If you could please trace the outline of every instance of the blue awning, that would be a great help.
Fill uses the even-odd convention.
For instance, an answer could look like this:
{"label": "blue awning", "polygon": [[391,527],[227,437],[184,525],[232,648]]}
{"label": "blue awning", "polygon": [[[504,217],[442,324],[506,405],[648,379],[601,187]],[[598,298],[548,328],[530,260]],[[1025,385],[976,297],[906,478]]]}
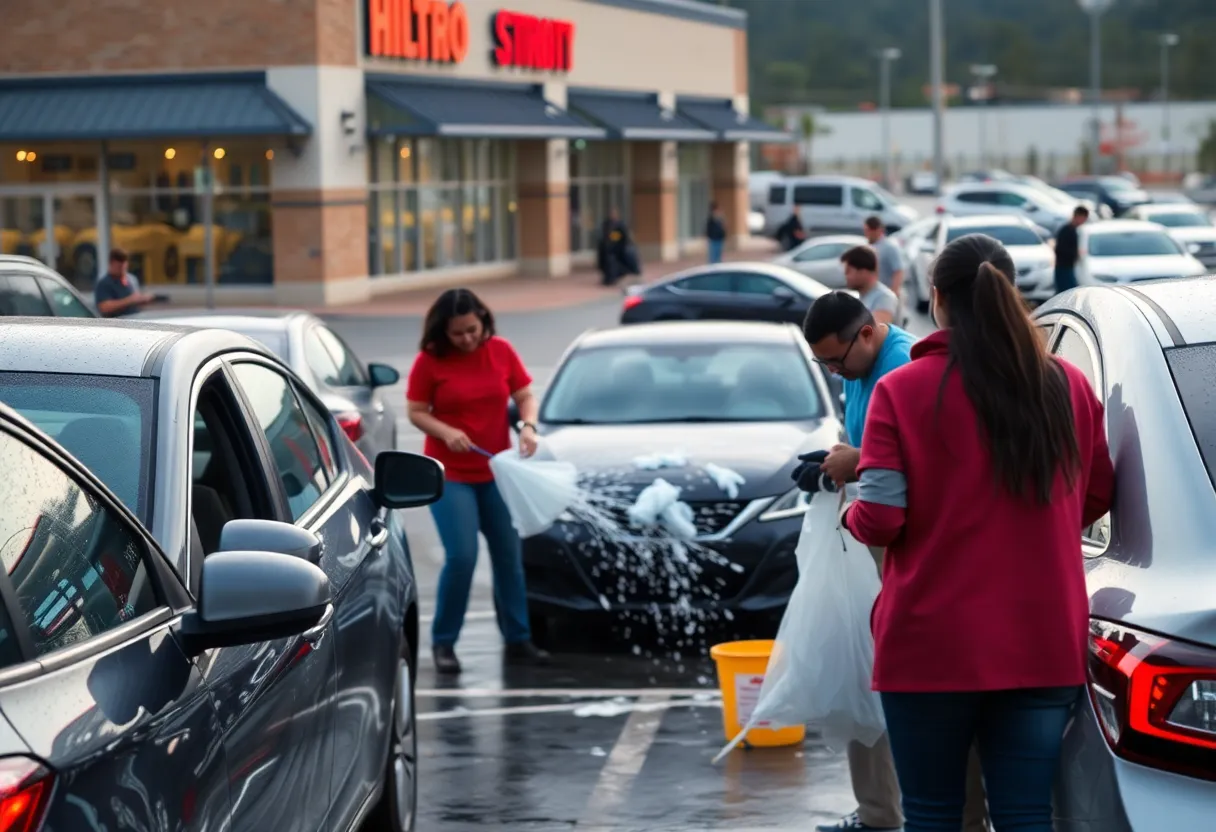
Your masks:
{"label": "blue awning", "polygon": [[242,73],[163,76],[113,76],[0,80],[0,141],[68,141],[158,138],[200,138],[246,136],[306,136],[312,127],[267,86],[265,73]]}
{"label": "blue awning", "polygon": [[736,110],[729,99],[680,99],[678,103],[678,111],[689,119],[713,131],[724,141],[745,141],[767,143],[787,143],[793,141],[793,137],[784,131]]}
{"label": "blue awning", "polygon": [[590,118],[604,127],[612,138],[627,140],[672,141],[713,141],[718,138],[716,134],[675,111],[661,106],[656,95],[629,93],[573,90],[568,93],[568,102],[571,109]]}
{"label": "blue awning", "polygon": [[370,135],[425,135],[472,138],[537,138],[602,139],[605,135],[604,130],[546,101],[538,85],[477,84],[444,82],[368,75],[366,86],[368,101],[368,131]]}

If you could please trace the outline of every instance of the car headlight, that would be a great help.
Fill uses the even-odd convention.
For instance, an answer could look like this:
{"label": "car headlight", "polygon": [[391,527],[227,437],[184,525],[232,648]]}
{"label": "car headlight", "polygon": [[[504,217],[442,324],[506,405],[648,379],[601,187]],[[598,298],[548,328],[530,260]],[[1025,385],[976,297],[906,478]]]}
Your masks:
{"label": "car headlight", "polygon": [[810,495],[798,488],[794,488],[774,501],[757,519],[761,522],[769,522],[804,515],[808,509]]}

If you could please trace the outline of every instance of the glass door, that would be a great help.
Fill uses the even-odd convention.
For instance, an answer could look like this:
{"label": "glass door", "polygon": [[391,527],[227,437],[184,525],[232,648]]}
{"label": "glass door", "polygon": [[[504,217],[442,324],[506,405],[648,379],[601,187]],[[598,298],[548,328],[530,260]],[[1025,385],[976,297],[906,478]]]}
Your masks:
{"label": "glass door", "polygon": [[0,196],[0,254],[18,255],[34,257],[47,262],[38,244],[45,235],[46,226],[45,201],[41,196]]}
{"label": "glass door", "polygon": [[103,263],[99,252],[104,247],[100,221],[102,210],[100,192],[94,189],[81,190],[78,185],[67,188],[0,188],[0,253],[21,255],[35,258],[55,269],[80,289],[90,293]]}

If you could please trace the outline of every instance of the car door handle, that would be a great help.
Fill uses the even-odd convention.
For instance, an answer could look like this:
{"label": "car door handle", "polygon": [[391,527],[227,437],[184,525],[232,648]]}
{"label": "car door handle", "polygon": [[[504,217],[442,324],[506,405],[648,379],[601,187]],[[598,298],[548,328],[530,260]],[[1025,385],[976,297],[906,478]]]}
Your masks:
{"label": "car door handle", "polygon": [[369,525],[369,530],[366,539],[367,544],[373,549],[377,550],[381,548],[387,543],[389,535],[389,530],[387,525],[382,520],[375,518]]}
{"label": "car door handle", "polygon": [[323,638],[331,622],[334,615],[334,607],[332,603],[326,605],[326,608],[317,625],[301,634],[301,638],[311,646],[316,647]]}

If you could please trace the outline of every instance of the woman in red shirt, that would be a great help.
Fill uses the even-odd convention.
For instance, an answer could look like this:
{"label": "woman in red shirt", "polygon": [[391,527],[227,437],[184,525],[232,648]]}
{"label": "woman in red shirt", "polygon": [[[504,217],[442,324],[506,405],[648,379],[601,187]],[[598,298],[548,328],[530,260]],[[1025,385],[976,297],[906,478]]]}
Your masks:
{"label": "woman in red shirt", "polygon": [[903,798],[907,832],[961,829],[968,754],[974,740],[980,751],[991,818],[997,831],[1052,832],[1051,791],[1065,725],[1084,682],[1089,608],[1079,533],[1109,510],[1115,483],[1100,401],[1079,369],[1048,355],[1012,281],[1014,265],[1001,243],[985,235],[968,235],[946,246],[933,268],[933,314],[941,330],[912,346],[912,361],[879,380],[871,399],[861,452],[859,499],[846,509],[844,523],[861,543],[886,547],[881,592],[871,615],[875,642],[874,687],[881,695]]}
{"label": "woman in red shirt", "polygon": [[515,400],[521,417],[519,448],[524,457],[535,453],[538,403],[530,387],[532,380],[511,343],[495,334],[494,316],[475,294],[465,288],[445,291],[430,308],[425,319],[420,351],[409,373],[407,396],[409,421],[427,435],[424,452],[444,464],[446,477],[445,494],[430,509],[446,554],[439,580],[437,605],[432,627],[432,650],[437,671],[457,675],[462,669],[454,650],[466,613],[479,548],[478,532],[486,538],[493,573],[495,601],[508,661],[543,663],[549,656],[532,644],[520,540],[492,475],[488,458],[475,449],[495,454],[511,448],[507,400]]}

